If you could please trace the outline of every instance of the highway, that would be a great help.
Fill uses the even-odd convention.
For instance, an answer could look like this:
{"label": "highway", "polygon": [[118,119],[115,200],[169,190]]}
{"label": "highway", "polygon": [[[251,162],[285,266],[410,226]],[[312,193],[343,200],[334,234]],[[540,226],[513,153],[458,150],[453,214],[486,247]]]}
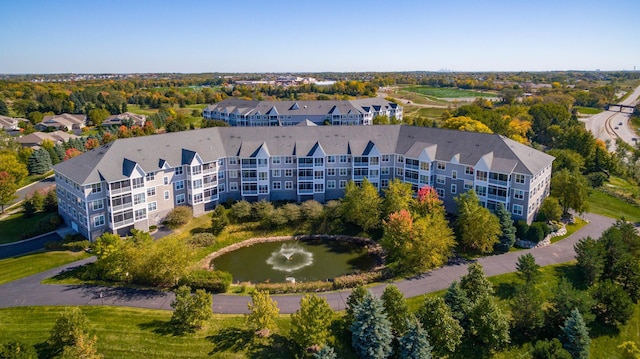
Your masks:
{"label": "highway", "polygon": [[[615,143],[618,138],[635,147],[636,142],[633,139],[639,136],[634,133],[629,123],[631,117],[631,113],[611,111],[605,111],[603,112],[582,120],[586,124],[586,129],[592,132],[596,138],[606,142],[609,141],[609,151],[615,151]],[[640,95],[640,85],[624,101],[620,102],[621,105],[635,106],[638,102]]]}

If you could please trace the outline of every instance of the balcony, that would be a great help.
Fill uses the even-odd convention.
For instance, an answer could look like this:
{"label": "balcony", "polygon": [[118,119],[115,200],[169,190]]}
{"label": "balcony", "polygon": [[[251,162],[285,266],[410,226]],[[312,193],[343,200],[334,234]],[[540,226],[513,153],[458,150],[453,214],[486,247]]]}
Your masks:
{"label": "balcony", "polygon": [[405,163],[405,169],[418,170],[419,170],[419,166],[417,165],[416,165]]}
{"label": "balcony", "polygon": [[114,229],[117,228],[134,223],[134,219],[132,217],[131,219],[127,219],[119,222],[115,222],[113,223],[113,227]]}
{"label": "balcony", "polygon": [[302,195],[313,194],[314,192],[314,190],[312,189],[298,189],[298,194]]}
{"label": "balcony", "polygon": [[117,194],[129,192],[131,191],[131,186],[126,186],[128,187],[123,187],[112,189],[110,189],[109,193],[113,195],[113,194]]}
{"label": "balcony", "polygon": [[495,200],[503,202],[505,202],[507,201],[507,197],[505,196],[501,196],[492,194],[488,194],[487,197],[489,199]]}
{"label": "balcony", "polygon": [[488,181],[491,184],[496,184],[502,186],[508,186],[508,181],[506,181],[495,179],[489,178]]}
{"label": "balcony", "polygon": [[125,203],[118,205],[114,205],[110,207],[110,211],[112,212],[116,212],[121,210],[131,208],[133,207],[133,203],[131,202],[127,202],[129,203]]}

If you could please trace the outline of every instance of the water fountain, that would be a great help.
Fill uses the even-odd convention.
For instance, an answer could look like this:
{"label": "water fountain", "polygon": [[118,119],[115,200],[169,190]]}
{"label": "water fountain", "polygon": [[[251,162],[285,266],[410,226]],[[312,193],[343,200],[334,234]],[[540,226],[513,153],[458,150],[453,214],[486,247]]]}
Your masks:
{"label": "water fountain", "polygon": [[272,252],[270,257],[266,261],[266,263],[271,265],[273,270],[288,272],[292,272],[313,264],[313,255],[311,252],[307,251],[294,242],[293,244],[285,243],[281,245],[280,249]]}

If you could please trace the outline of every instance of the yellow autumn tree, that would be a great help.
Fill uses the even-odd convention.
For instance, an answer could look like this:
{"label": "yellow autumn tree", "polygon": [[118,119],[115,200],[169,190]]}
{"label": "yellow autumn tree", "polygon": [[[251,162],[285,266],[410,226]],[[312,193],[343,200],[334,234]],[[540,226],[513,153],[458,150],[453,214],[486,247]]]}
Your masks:
{"label": "yellow autumn tree", "polygon": [[447,129],[451,129],[463,131],[474,132],[489,133],[493,133],[490,128],[481,122],[466,116],[459,116],[457,117],[453,117],[446,119],[441,127]]}

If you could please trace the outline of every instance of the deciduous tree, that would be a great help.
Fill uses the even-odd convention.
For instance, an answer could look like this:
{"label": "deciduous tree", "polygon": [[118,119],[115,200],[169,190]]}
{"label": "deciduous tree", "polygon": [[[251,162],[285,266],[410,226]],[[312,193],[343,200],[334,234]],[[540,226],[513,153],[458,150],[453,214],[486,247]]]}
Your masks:
{"label": "deciduous tree", "polygon": [[564,169],[554,173],[554,174],[551,180],[551,195],[557,198],[562,208],[564,215],[567,215],[570,208],[579,213],[585,213],[588,209],[588,204],[587,200],[588,194],[588,184],[585,178],[579,173]]}
{"label": "deciduous tree", "polygon": [[16,197],[16,193],[18,186],[13,176],[5,171],[0,171],[0,213],[4,212],[4,207],[9,204],[13,202]]}
{"label": "deciduous tree", "polygon": [[86,338],[89,334],[90,325],[88,320],[78,307],[72,307],[66,309],[58,318],[51,331],[48,339],[47,344],[52,356],[56,356],[62,354],[66,347],[72,347],[77,346],[82,337]]}
{"label": "deciduous tree", "polygon": [[386,219],[390,214],[398,212],[402,210],[409,210],[412,208],[414,201],[411,183],[403,182],[396,178],[395,178],[389,182],[389,187],[383,190],[384,195],[383,206],[384,209],[383,214]]}
{"label": "deciduous tree", "polygon": [[469,314],[469,320],[470,324],[469,335],[484,345],[486,349],[495,350],[503,347],[510,343],[509,328],[509,318],[498,306],[495,300],[492,296],[487,295],[479,298],[472,308]]}
{"label": "deciduous tree", "polygon": [[485,253],[492,251],[494,246],[499,240],[499,236],[501,232],[499,219],[488,210],[480,205],[478,198],[474,191],[471,190],[456,197],[456,201],[458,206],[458,217],[455,222],[455,226],[458,237],[461,243],[465,248],[470,248]]}
{"label": "deciduous tree", "polygon": [[423,304],[416,314],[427,334],[434,351],[441,357],[445,357],[455,352],[461,341],[464,331],[458,320],[454,316],[450,308],[445,302],[443,298],[438,296],[434,297],[429,296],[425,296]]}
{"label": "deciduous tree", "polygon": [[26,165],[20,162],[15,154],[11,153],[4,152],[0,154],[0,172],[6,172],[12,176],[17,184],[21,183],[23,179],[29,175]]}
{"label": "deciduous tree", "polygon": [[634,306],[630,297],[623,289],[620,285],[613,283],[611,280],[607,279],[595,285],[592,290],[592,296],[595,302],[594,311],[599,321],[606,325],[611,325],[615,326],[621,324],[626,324],[633,315],[634,311]]}
{"label": "deciduous tree", "polygon": [[175,300],[170,304],[174,311],[171,318],[171,322],[179,332],[190,332],[202,328],[212,317],[212,295],[201,289],[196,291],[195,295],[192,295],[190,286],[180,286],[174,291],[175,295]]}
{"label": "deciduous tree", "polygon": [[265,330],[270,331],[275,328],[275,320],[280,312],[276,302],[272,299],[267,291],[261,291],[255,290],[251,296],[251,303],[248,303],[248,308],[251,313],[247,316],[249,325],[255,330],[260,331]]}
{"label": "deciduous tree", "polygon": [[350,222],[360,227],[366,231],[378,227],[380,223],[380,216],[381,212],[380,208],[382,201],[376,188],[365,178],[359,187],[353,181],[349,181],[346,187],[344,196],[342,202],[342,208],[345,219]]}
{"label": "deciduous tree", "polygon": [[460,116],[458,117],[452,117],[444,121],[441,127],[447,129],[452,129],[462,131],[476,132],[487,133],[494,133],[488,126],[481,122],[466,116]]}
{"label": "deciduous tree", "polygon": [[314,294],[308,294],[300,299],[300,308],[291,317],[292,330],[291,335],[293,339],[301,348],[306,349],[314,345],[321,346],[325,344],[329,335],[329,328],[333,312],[325,298],[321,298]]}
{"label": "deciduous tree", "polygon": [[382,300],[385,312],[391,324],[391,326],[394,336],[399,337],[404,335],[407,329],[407,322],[410,317],[409,309],[405,299],[401,291],[394,285],[388,285],[385,289],[380,299]]}

